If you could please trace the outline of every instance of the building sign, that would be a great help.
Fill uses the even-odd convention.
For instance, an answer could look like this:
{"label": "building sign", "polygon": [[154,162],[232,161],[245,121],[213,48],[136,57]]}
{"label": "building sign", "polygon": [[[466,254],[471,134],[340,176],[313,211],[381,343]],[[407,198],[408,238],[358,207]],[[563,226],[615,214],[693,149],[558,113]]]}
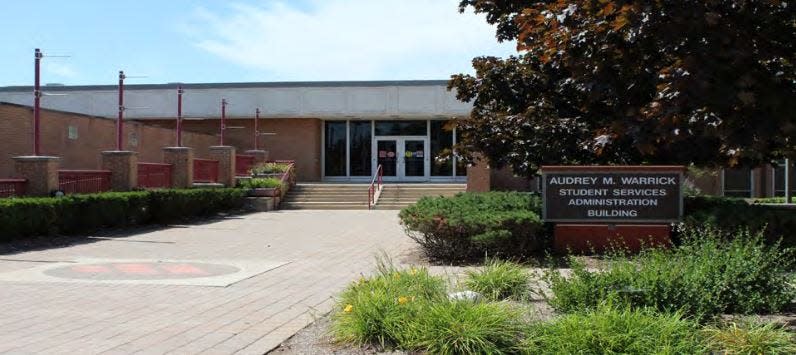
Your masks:
{"label": "building sign", "polygon": [[678,166],[542,166],[543,197],[543,219],[548,222],[591,222],[614,223],[656,223],[677,222],[682,216],[682,187],[684,167]]}

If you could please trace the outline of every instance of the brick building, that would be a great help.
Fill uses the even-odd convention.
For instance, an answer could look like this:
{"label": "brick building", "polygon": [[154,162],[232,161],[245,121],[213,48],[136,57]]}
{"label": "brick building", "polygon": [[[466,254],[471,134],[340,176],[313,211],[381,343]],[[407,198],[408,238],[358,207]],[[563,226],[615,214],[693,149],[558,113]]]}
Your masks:
{"label": "brick building", "polygon": [[[467,182],[470,190],[506,189],[535,190],[535,181],[513,176],[510,171],[489,169],[483,162],[467,167],[451,153],[458,134],[449,122],[469,114],[471,105],[456,100],[454,93],[447,91],[445,81],[364,81],[360,82],[310,82],[183,84],[183,126],[186,132],[185,145],[196,148],[198,157],[205,155],[207,146],[216,144],[220,130],[221,100],[227,99],[225,143],[243,151],[254,148],[254,117],[256,107],[261,109],[260,131],[272,134],[260,136],[259,148],[270,151],[270,158],[296,160],[299,181],[368,182],[381,164],[387,182]],[[63,156],[63,166],[70,168],[97,168],[100,150],[114,149],[114,120],[117,114],[117,86],[48,86],[43,90],[67,95],[43,97],[43,135],[44,153]],[[158,159],[161,147],[173,145],[176,122],[177,84],[125,85],[125,104],[139,109],[126,111],[128,149],[138,151],[142,161]],[[764,167],[708,172],[690,177],[696,187],[709,194],[748,197],[784,195],[783,168]],[[9,102],[0,106],[0,176],[9,174],[9,160],[11,156],[30,153],[30,123],[31,87],[0,87],[0,102]]]}
{"label": "brick building", "polygon": [[[43,109],[41,113],[41,142],[42,155],[61,156],[61,167],[65,169],[99,169],[101,165],[101,151],[115,150],[115,120],[105,117],[53,110]],[[33,110],[28,106],[0,101],[0,177],[9,177],[15,175],[12,157],[32,154]],[[125,122],[126,149],[139,152],[139,160],[143,162],[162,162],[162,147],[174,145],[175,135],[173,130],[149,125],[134,121]],[[195,148],[197,156],[207,156],[208,147],[216,144],[216,135],[190,132],[183,136],[184,143]]]}

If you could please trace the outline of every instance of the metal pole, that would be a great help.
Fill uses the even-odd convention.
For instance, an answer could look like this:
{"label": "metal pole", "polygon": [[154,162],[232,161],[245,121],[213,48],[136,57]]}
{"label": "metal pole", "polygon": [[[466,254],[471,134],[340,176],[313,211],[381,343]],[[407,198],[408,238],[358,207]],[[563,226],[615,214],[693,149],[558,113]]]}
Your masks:
{"label": "metal pole", "polygon": [[34,107],[33,114],[34,118],[33,127],[34,134],[33,135],[33,151],[35,156],[40,156],[40,100],[41,96],[40,79],[40,63],[43,56],[40,50],[36,47],[34,55]]}
{"label": "metal pole", "polygon": [[221,111],[220,132],[220,146],[224,146],[224,141],[225,121],[225,109],[227,104],[226,99],[222,99],[221,106]]}
{"label": "metal pole", "polygon": [[791,169],[791,163],[790,159],[785,159],[784,181],[785,199],[785,203],[791,203],[792,201],[791,187],[790,184],[792,172]]}
{"label": "metal pole", "polygon": [[118,107],[117,130],[117,151],[123,151],[123,124],[124,102],[124,82],[125,76],[123,71],[119,71],[119,79],[118,102]]}
{"label": "metal pole", "polygon": [[176,124],[177,138],[177,146],[182,148],[182,98],[183,90],[181,86],[178,86],[177,92],[178,96],[177,111],[177,120]]}
{"label": "metal pole", "polygon": [[258,107],[255,112],[254,127],[254,150],[258,150],[258,144],[259,136],[258,125],[260,110]]}

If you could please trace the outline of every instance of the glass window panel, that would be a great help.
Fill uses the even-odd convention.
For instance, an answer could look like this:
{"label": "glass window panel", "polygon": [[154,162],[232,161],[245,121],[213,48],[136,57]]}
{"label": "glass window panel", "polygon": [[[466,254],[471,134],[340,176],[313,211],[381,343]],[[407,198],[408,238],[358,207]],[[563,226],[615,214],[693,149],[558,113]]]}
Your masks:
{"label": "glass window panel", "polygon": [[349,125],[350,136],[349,140],[350,172],[350,176],[371,176],[371,141],[371,121],[351,121]]}
{"label": "glass window panel", "polygon": [[431,160],[431,176],[453,176],[453,159],[452,155],[453,137],[453,130],[450,123],[446,121],[431,121],[431,134],[430,138]]}
{"label": "glass window panel", "polygon": [[346,176],[346,121],[325,121],[325,176]]}
{"label": "glass window panel", "polygon": [[751,197],[752,191],[752,184],[751,169],[747,168],[738,168],[734,169],[724,169],[724,195],[730,197]]}
{"label": "glass window panel", "polygon": [[[466,164],[462,161],[460,159],[456,159],[456,176],[467,176],[467,164]],[[459,140],[458,132],[455,131],[454,134],[456,137],[456,141],[458,144]]]}
{"label": "glass window panel", "polygon": [[375,126],[375,134],[378,136],[393,136],[404,135],[427,136],[427,121],[423,120],[421,121],[376,121]]}
{"label": "glass window panel", "polygon": [[[774,171],[774,184],[775,196],[781,197],[785,197],[785,165],[785,161],[783,160],[778,162],[778,164]],[[793,164],[791,164],[791,177],[790,188],[793,192],[794,188],[794,183],[796,183],[796,171],[792,170],[794,169]]]}

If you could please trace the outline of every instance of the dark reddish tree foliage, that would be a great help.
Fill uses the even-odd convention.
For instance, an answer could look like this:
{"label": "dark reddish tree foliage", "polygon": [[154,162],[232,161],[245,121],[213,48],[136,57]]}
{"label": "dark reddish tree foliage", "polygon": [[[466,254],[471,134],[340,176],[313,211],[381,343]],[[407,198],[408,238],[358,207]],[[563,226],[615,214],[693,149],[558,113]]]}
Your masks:
{"label": "dark reddish tree foliage", "polygon": [[470,118],[461,121],[462,151],[480,151],[496,166],[511,165],[517,173],[532,175],[541,164],[640,163],[670,163],[712,166],[757,165],[796,155],[796,9],[793,2],[771,0],[747,1],[740,0],[554,1],[465,0],[460,3],[461,12],[470,7],[497,26],[498,41],[516,41],[518,54],[509,58],[481,57],[473,59],[476,75],[454,75],[449,83],[459,99],[475,103]]}

